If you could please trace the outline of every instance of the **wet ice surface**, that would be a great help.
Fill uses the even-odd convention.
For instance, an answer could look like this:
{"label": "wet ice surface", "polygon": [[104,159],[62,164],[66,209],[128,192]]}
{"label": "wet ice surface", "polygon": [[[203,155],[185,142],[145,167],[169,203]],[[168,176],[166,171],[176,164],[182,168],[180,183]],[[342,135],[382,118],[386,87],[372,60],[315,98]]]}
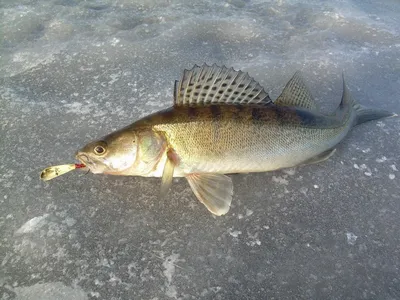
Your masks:
{"label": "wet ice surface", "polygon": [[321,164],[264,174],[233,175],[235,194],[231,210],[226,216],[214,218],[195,198],[185,180],[175,180],[168,198],[158,201],[159,179],[98,176],[73,172],[47,183],[39,181],[40,170],[50,165],[73,162],[75,150],[90,140],[130,123],[134,120],[171,104],[173,83],[181,74],[182,69],[205,62],[223,64],[250,72],[275,98],[293,73],[300,68],[313,93],[326,111],[338,104],[342,92],[340,77],[343,69],[353,95],[363,104],[400,112],[400,37],[400,6],[398,1],[384,1],[378,5],[371,1],[275,1],[169,1],[83,1],[68,0],[2,2],[0,109],[1,114],[0,215],[0,299],[296,299],[400,299],[400,197],[399,193],[400,137],[400,119],[388,119],[355,128],[330,160]]}

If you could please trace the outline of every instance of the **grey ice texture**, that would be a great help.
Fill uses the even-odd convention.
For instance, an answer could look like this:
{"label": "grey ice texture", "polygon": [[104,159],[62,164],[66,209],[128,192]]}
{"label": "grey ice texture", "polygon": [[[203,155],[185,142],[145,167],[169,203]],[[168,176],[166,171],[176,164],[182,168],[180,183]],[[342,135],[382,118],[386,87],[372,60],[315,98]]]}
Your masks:
{"label": "grey ice texture", "polygon": [[0,4],[0,154],[0,299],[109,299],[382,299],[389,300],[400,299],[400,120],[395,118],[365,124],[353,129],[332,158],[321,164],[262,174],[233,175],[235,194],[230,212],[224,217],[213,217],[195,197],[184,179],[174,180],[173,189],[163,201],[158,198],[160,179],[105,176],[72,172],[49,182],[39,181],[39,172],[47,166],[74,162],[74,152],[88,142],[150,113],[171,106],[174,81],[195,64],[214,63],[248,71],[275,99],[296,70],[301,70],[308,85],[325,113],[338,106],[342,92],[341,75],[343,70],[352,94],[362,104],[400,113],[400,4],[398,0],[269,1],[249,0],[212,1],[105,0],[95,1],[60,0],[2,0]]}

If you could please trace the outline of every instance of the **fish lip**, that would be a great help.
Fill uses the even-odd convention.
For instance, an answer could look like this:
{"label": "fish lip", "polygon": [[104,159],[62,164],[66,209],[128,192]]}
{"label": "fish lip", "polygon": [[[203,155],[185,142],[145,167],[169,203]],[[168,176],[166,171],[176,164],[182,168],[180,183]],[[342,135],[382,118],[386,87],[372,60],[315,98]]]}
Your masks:
{"label": "fish lip", "polygon": [[94,174],[99,174],[104,172],[101,167],[99,168],[98,162],[97,160],[92,158],[86,154],[81,152],[78,152],[76,155],[76,159],[77,159],[81,162],[86,165],[87,170]]}
{"label": "fish lip", "polygon": [[86,154],[78,152],[76,155],[76,159],[83,163],[83,164],[90,169],[90,165],[94,164],[93,163],[91,160]]}

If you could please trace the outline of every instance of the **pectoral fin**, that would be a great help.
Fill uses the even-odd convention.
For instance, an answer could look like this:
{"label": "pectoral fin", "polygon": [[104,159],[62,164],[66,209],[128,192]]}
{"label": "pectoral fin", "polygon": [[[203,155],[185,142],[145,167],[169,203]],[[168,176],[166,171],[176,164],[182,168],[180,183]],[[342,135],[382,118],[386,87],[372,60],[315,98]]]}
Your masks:
{"label": "pectoral fin", "polygon": [[303,165],[316,164],[324,161],[330,158],[336,151],[336,149],[330,149],[328,150],[323,152],[318,155],[307,160],[300,164]]}
{"label": "pectoral fin", "polygon": [[231,204],[233,192],[233,184],[231,178],[225,175],[219,174],[212,174],[208,173],[198,174],[197,173],[185,175],[194,193],[200,202],[201,202],[206,206],[209,211],[215,215],[220,216],[226,214],[229,210]]}
{"label": "pectoral fin", "polygon": [[172,181],[174,173],[175,166],[176,166],[178,162],[178,158],[176,154],[173,150],[168,150],[167,155],[167,157],[163,171],[162,178],[160,193],[161,197],[166,195],[172,183]]}
{"label": "pectoral fin", "polygon": [[161,185],[160,194],[161,196],[165,196],[165,195],[168,191],[172,183],[173,175],[175,166],[173,162],[171,160],[167,159],[165,164],[162,177],[162,181]]}

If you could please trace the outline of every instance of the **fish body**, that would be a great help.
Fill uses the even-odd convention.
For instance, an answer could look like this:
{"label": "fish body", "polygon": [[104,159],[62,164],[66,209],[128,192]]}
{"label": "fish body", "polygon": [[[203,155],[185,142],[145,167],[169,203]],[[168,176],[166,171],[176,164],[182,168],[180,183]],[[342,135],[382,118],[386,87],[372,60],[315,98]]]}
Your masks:
{"label": "fish body", "polygon": [[[272,104],[267,106],[228,106],[182,107],[173,108],[163,111],[132,125],[132,130],[145,130],[163,132],[166,143],[179,155],[180,163],[175,170],[174,176],[176,177],[191,173],[216,173],[220,174],[262,172],[295,166],[333,147],[344,138],[351,127],[354,116],[349,112],[341,121],[334,117],[328,117],[301,109],[290,107],[282,107]],[[162,177],[162,162],[160,168],[151,175]]]}
{"label": "fish body", "polygon": [[124,128],[86,146],[77,153],[77,157],[94,173],[133,176],[162,177],[162,194],[167,192],[173,177],[186,177],[197,198],[213,213],[217,215],[225,214],[229,209],[233,192],[232,180],[225,174],[238,173],[263,172],[319,162],[328,159],[335,151],[335,147],[348,133],[353,126],[371,120],[394,115],[382,110],[368,109],[355,102],[343,80],[343,94],[341,103],[332,115],[324,115],[320,113],[316,104],[298,72],[294,75],[278,98],[273,102],[262,87],[246,73],[223,67],[203,65],[184,72],[182,79],[175,84],[174,106],[146,117]]}

